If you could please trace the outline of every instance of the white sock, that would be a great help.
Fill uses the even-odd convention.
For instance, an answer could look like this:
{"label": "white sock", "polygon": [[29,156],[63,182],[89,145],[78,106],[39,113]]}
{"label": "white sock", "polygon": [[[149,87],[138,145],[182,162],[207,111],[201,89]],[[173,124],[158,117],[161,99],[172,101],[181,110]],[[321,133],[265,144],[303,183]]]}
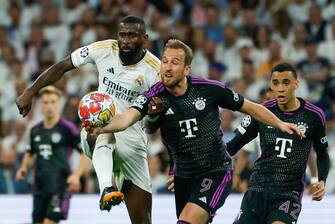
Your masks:
{"label": "white sock", "polygon": [[96,172],[99,184],[100,194],[103,192],[104,188],[113,186],[112,185],[113,169],[113,155],[114,147],[111,143],[106,141],[106,138],[100,138],[99,139],[100,135],[97,140],[95,148],[93,152],[92,160],[95,171]]}

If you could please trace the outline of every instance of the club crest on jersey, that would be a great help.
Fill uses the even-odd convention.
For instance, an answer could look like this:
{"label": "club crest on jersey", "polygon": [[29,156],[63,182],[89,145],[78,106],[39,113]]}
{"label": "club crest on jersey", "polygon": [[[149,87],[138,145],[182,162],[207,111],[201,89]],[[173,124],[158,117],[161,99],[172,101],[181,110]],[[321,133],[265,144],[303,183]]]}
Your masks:
{"label": "club crest on jersey", "polygon": [[59,143],[62,137],[60,133],[53,133],[51,137],[51,141],[54,143]]}
{"label": "club crest on jersey", "polygon": [[241,123],[242,126],[244,127],[248,127],[251,123],[251,117],[252,116],[248,115],[244,117]]}
{"label": "club crest on jersey", "polygon": [[301,132],[305,134],[308,128],[308,125],[306,123],[302,122],[298,122],[297,127],[298,125],[298,127],[301,131]]}
{"label": "club crest on jersey", "polygon": [[206,99],[205,99],[202,97],[198,97],[191,103],[196,106],[194,107],[198,110],[203,110],[206,106]]}
{"label": "club crest on jersey", "polygon": [[85,48],[82,48],[80,52],[80,56],[83,58],[86,58],[88,56],[89,52],[89,51],[88,47],[83,47]]}
{"label": "club crest on jersey", "polygon": [[139,75],[135,81],[135,83],[138,87],[143,85],[144,83],[144,76],[143,75]]}

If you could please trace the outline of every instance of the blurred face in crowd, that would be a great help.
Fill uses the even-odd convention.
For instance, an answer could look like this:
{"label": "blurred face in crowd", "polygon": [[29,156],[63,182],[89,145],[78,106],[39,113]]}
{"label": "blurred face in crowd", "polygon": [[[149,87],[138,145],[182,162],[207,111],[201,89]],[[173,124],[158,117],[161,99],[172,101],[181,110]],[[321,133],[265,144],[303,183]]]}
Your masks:
{"label": "blurred face in crowd", "polygon": [[144,32],[143,28],[141,28],[140,24],[132,23],[120,23],[118,35],[118,45],[120,50],[120,54],[130,59],[134,58],[139,52],[143,50],[144,43],[148,38],[148,37]]}
{"label": "blurred face in crowd", "polygon": [[298,42],[303,42],[305,40],[307,33],[305,28],[303,24],[298,24],[294,26],[294,31],[295,41]]}
{"label": "blurred face in crowd", "polygon": [[295,100],[295,91],[298,87],[298,80],[296,79],[291,71],[286,71],[280,72],[276,71],[272,73],[271,80],[271,87],[279,105],[284,105]]}
{"label": "blurred face in crowd", "polygon": [[45,93],[43,94],[42,94],[40,99],[42,112],[45,117],[45,118],[49,120],[54,118],[59,115],[60,105],[60,98],[57,94],[53,93]]}
{"label": "blurred face in crowd", "polygon": [[183,49],[176,49],[168,48],[163,52],[160,70],[161,78],[164,85],[169,88],[173,88],[177,86],[190,72],[191,67],[189,66],[191,65],[185,65],[185,53]]}

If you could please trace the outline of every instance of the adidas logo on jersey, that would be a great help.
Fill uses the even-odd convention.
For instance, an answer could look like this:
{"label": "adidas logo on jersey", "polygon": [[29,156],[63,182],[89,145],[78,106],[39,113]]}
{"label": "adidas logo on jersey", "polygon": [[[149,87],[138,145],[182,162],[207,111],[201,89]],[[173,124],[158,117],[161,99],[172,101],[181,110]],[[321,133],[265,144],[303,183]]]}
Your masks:
{"label": "adidas logo on jersey", "polygon": [[170,115],[174,114],[173,110],[170,108],[169,108],[165,114],[166,115]]}
{"label": "adidas logo on jersey", "polygon": [[37,142],[41,141],[41,138],[38,134],[34,139],[35,142]]}
{"label": "adidas logo on jersey", "polygon": [[205,203],[207,203],[207,201],[206,197],[202,197],[200,198],[199,199],[199,200]]}
{"label": "adidas logo on jersey", "polygon": [[269,126],[267,126],[267,128],[272,129],[275,127]]}

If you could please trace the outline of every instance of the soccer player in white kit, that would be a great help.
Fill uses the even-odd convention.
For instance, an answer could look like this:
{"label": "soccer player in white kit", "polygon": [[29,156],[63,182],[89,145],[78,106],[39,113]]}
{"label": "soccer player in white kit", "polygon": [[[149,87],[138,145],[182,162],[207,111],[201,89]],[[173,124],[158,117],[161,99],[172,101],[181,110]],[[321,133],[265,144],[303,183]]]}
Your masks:
{"label": "soccer player in white kit", "polygon": [[[126,111],[136,98],[159,80],[159,73],[160,60],[143,47],[148,37],[145,30],[144,20],[134,16],[127,16],[121,20],[119,27],[118,40],[107,40],[93,43],[75,50],[70,56],[52,66],[40,75],[38,79],[17,99],[17,104],[21,114],[26,117],[30,109],[33,96],[39,89],[60,79],[65,72],[88,63],[96,64],[99,74],[99,85],[98,90],[113,96],[117,114]],[[109,211],[113,205],[119,204],[124,198],[132,223],[151,223],[151,206],[152,200],[150,179],[147,160],[147,137],[140,122],[124,131],[114,135],[108,134],[99,135],[96,140],[83,130],[81,134],[84,153],[92,158],[93,163],[98,179],[101,196],[100,203],[100,209]],[[84,169],[80,169],[69,183],[77,182]],[[113,173],[116,187],[112,185]],[[88,163],[83,162],[82,168]]]}

